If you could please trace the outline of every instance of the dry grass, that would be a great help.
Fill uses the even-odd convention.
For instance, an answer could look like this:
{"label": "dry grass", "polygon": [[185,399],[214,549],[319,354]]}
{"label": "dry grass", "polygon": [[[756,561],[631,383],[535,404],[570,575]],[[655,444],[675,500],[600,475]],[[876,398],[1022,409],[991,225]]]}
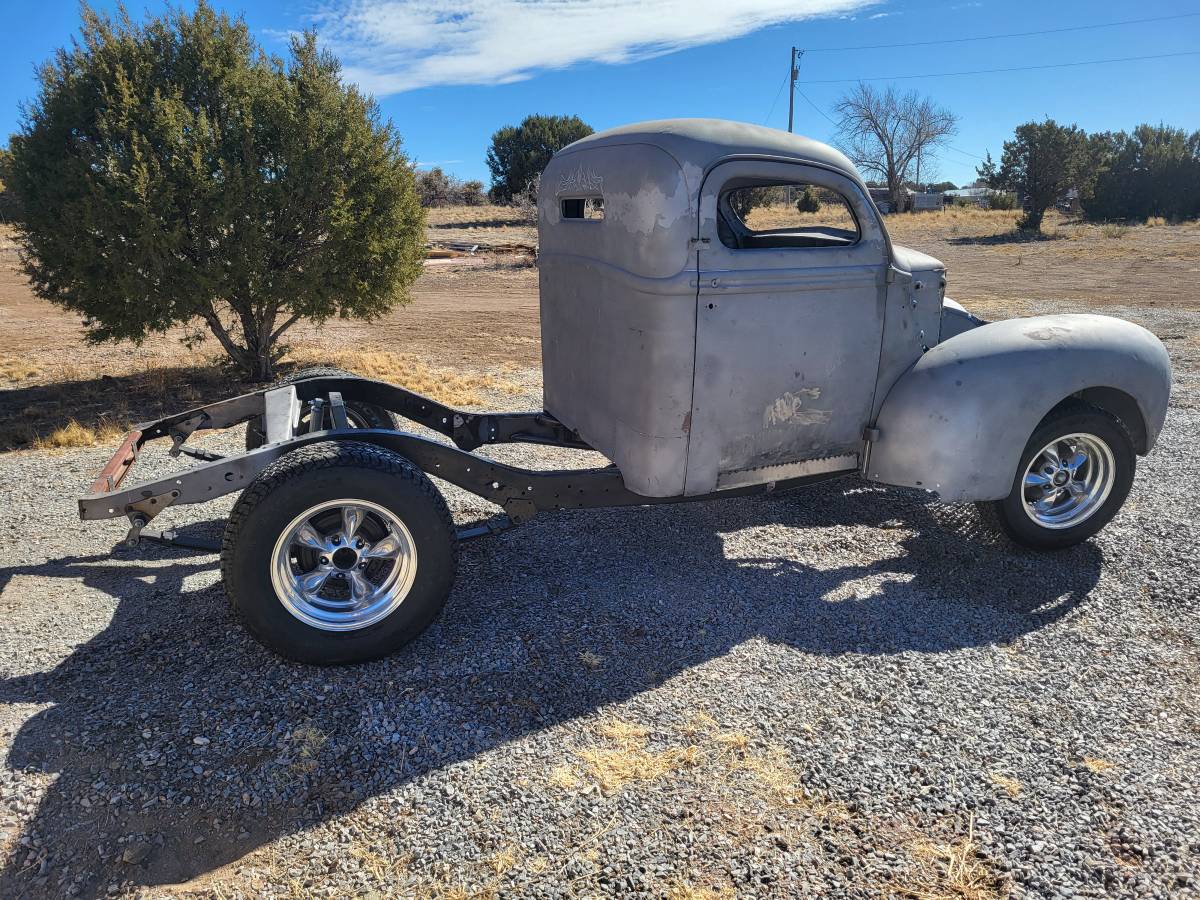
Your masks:
{"label": "dry grass", "polygon": [[596,726],[596,733],[616,747],[596,747],[579,750],[575,752],[583,764],[583,772],[579,773],[569,766],[560,766],[550,773],[551,782],[564,789],[576,789],[586,780],[606,795],[616,793],[631,783],[656,781],[669,775],[698,766],[702,762],[701,749],[695,746],[671,747],[661,750],[651,750],[646,747],[648,731],[645,727],[617,718],[607,718]]}
{"label": "dry grass", "polygon": [[604,737],[616,743],[623,748],[627,748],[644,745],[649,731],[644,727],[618,718],[608,718],[599,723],[596,727],[597,732]]}
{"label": "dry grass", "polygon": [[495,875],[500,876],[505,874],[516,867],[519,859],[516,847],[509,846],[491,855],[488,861],[489,868]]}
{"label": "dry grass", "polygon": [[710,715],[701,711],[693,714],[689,721],[682,726],[678,730],[687,737],[694,739],[697,735],[706,734],[715,730],[719,727],[719,723]]}
{"label": "dry grass", "polygon": [[695,886],[687,882],[677,881],[669,885],[665,893],[666,900],[732,900],[736,896],[732,888],[724,887],[715,889],[703,886]]}
{"label": "dry grass", "polygon": [[1024,786],[1019,780],[1003,774],[995,772],[989,772],[989,778],[993,783],[1004,790],[1011,797],[1015,797],[1019,796]]}
{"label": "dry grass", "polygon": [[12,383],[25,381],[41,375],[43,371],[42,367],[31,362],[23,356],[13,356],[5,355],[0,357],[0,380]]}
{"label": "dry grass", "polygon": [[784,204],[754,208],[745,216],[745,222],[753,230],[764,230],[795,227],[825,226],[849,229],[856,228],[855,221],[845,206],[826,204],[817,212],[800,212],[793,206]]}
{"label": "dry grass", "polygon": [[885,216],[886,227],[893,238],[918,240],[930,235],[947,235],[951,237],[986,237],[1006,234],[1014,231],[1021,211],[987,210],[971,206],[959,206],[955,205],[938,212],[923,212]]}
{"label": "dry grass", "polygon": [[317,767],[319,754],[328,741],[328,735],[322,730],[311,724],[303,724],[293,730],[288,739],[291,749],[293,758],[291,769],[295,772],[301,774],[314,771]]}
{"label": "dry grass", "polygon": [[[890,215],[885,217],[888,232],[895,239],[923,238],[933,234],[981,237],[999,235],[1014,230],[1020,211],[986,210],[964,206],[953,206],[937,212]],[[854,219],[845,208],[827,204],[817,213],[801,213],[786,204],[753,209],[747,217],[747,224],[756,229],[764,229],[823,225],[841,228],[855,228]]]}
{"label": "dry grass", "polygon": [[124,436],[129,430],[129,424],[120,425],[103,420],[94,427],[86,426],[71,418],[66,424],[52,431],[47,435],[34,435],[31,444],[35,450],[49,450],[82,448],[112,443]]}
{"label": "dry grass", "polygon": [[1115,768],[1115,764],[1105,759],[1089,756],[1085,756],[1082,760],[1082,765],[1090,771],[1096,774],[1100,774],[1105,773]]}
{"label": "dry grass", "polygon": [[573,768],[569,765],[564,764],[556,767],[549,773],[548,779],[552,785],[564,790],[573,790],[578,788],[581,783]]}
{"label": "dry grass", "polygon": [[749,737],[742,732],[733,731],[735,732],[723,732],[716,735],[713,740],[717,745],[731,752],[745,753],[749,745],[750,741]]}
{"label": "dry grass", "polygon": [[750,776],[749,787],[764,800],[773,805],[790,805],[801,804],[812,807],[821,814],[832,814],[840,811],[841,807],[837,804],[830,804],[822,802],[814,803],[803,786],[800,777],[789,761],[786,751],[777,747],[772,747],[761,753],[752,753],[744,750],[731,752],[727,759],[728,770],[732,773],[745,773]]}
{"label": "dry grass", "polygon": [[683,748],[671,748],[661,751],[651,751],[637,748],[623,749],[590,749],[577,752],[585,765],[587,775],[593,780],[604,794],[614,794],[632,782],[653,782],[682,770],[695,767],[701,761],[699,748],[692,746]]}
{"label": "dry grass", "polygon": [[482,221],[516,225],[523,221],[521,210],[514,206],[491,204],[475,206],[446,206],[427,209],[427,225],[436,227]]}
{"label": "dry grass", "polygon": [[350,847],[350,854],[358,861],[362,868],[366,872],[381,886],[387,886],[395,883],[407,870],[412,860],[410,856],[389,852],[380,852],[373,847],[365,845],[361,842],[357,842]]}
{"label": "dry grass", "polygon": [[717,776],[740,791],[748,790],[766,804],[773,807],[802,807],[809,813],[822,818],[844,820],[850,815],[843,804],[816,795],[804,786],[802,777],[792,764],[787,750],[778,746],[756,744],[751,735],[735,730],[722,730],[716,719],[704,712],[697,712],[678,730],[692,741]]}
{"label": "dry grass", "polygon": [[899,888],[898,894],[920,900],[995,900],[1007,894],[1007,885],[1003,877],[997,874],[982,855],[974,837],[973,820],[967,835],[951,842],[939,842],[922,839],[913,842],[908,849],[918,868],[913,883]]}
{"label": "dry grass", "polygon": [[594,671],[600,668],[604,661],[602,656],[590,650],[582,650],[578,655],[580,662],[587,668]]}
{"label": "dry grass", "polygon": [[418,895],[426,900],[494,900],[498,895],[496,887],[489,885],[474,888],[459,884],[448,884],[436,882],[430,882],[423,885]]}
{"label": "dry grass", "polygon": [[331,365],[364,377],[387,381],[425,395],[440,402],[460,406],[477,406],[484,403],[484,393],[498,391],[514,392],[518,390],[510,382],[490,374],[462,372],[431,366],[415,355],[382,350],[331,350],[319,348],[296,348],[288,356],[285,361],[299,367],[314,365]]}
{"label": "dry grass", "polygon": [[516,243],[535,245],[537,241],[537,226],[527,221],[522,210],[514,206],[483,205],[434,208],[427,211],[426,237],[431,241],[455,241],[487,243],[491,244]]}

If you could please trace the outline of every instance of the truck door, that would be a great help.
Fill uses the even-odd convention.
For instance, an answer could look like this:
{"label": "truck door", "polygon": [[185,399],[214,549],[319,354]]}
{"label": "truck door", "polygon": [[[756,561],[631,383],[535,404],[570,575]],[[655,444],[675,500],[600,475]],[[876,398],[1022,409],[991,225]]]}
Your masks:
{"label": "truck door", "polygon": [[710,170],[702,185],[698,215],[696,349],[691,432],[685,488],[688,495],[859,466],[873,400],[882,338],[888,254],[886,234],[866,193],[852,179],[823,167],[743,158],[722,163]]}

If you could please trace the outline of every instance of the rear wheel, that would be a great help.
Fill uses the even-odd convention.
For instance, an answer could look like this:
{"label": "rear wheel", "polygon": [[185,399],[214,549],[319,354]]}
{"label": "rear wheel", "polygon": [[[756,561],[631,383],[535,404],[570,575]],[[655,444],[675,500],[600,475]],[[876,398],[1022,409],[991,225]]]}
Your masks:
{"label": "rear wheel", "polygon": [[[369,428],[392,429],[396,428],[396,418],[386,409],[376,405],[348,400],[345,404],[348,423],[353,428]],[[276,382],[273,387],[286,386],[309,378],[324,377],[356,377],[353,373],[330,366],[313,366],[298,370]],[[247,423],[245,445],[247,450],[257,449],[265,443],[265,434],[261,418],[256,418]],[[304,402],[300,420],[300,431],[306,431],[311,414],[311,405]],[[327,407],[324,415],[327,427],[332,427]]]}
{"label": "rear wheel", "polygon": [[390,654],[418,636],[442,610],[454,579],[456,556],[455,531],[444,500],[427,477],[404,458],[381,448],[354,442],[324,442],[295,450],[269,466],[241,496],[226,527],[221,561],[226,590],[233,607],[259,642],[294,660],[321,664],[358,662]]}
{"label": "rear wheel", "polygon": [[1045,419],[1028,441],[1008,498],[982,505],[1006,534],[1018,543],[1037,549],[1060,549],[1078,544],[1100,531],[1122,507],[1132,484],[1136,459],[1130,436],[1120,421],[1104,410],[1081,403],[1065,407]]}

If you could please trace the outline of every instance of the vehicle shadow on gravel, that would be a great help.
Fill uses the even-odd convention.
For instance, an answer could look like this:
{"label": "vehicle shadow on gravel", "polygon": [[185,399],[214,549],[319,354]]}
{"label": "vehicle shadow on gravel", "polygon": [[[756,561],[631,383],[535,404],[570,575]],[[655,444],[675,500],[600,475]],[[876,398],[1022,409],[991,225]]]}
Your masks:
{"label": "vehicle shadow on gravel", "polygon": [[353,810],[367,799],[522,737],[622,701],[754,638],[777,642],[817,658],[841,654],[941,653],[967,647],[1006,644],[1067,614],[1086,598],[1100,577],[1102,555],[1091,543],[1047,558],[977,537],[974,512],[929,504],[921,494],[882,491],[835,482],[798,493],[691,505],[564,513],[464,547],[456,589],[443,618],[409,648],[389,659],[361,666],[324,669],[287,663],[253,643],[231,617],[213,572],[216,558],[154,547],[131,557],[85,556],[3,571],[0,579],[29,576],[79,582],[119,601],[109,626],[50,670],[0,682],[0,702],[49,705],[20,727],[7,767],[57,773],[0,876],[0,896],[98,895],[114,883],[153,885],[188,881],[230,863],[279,837]]}

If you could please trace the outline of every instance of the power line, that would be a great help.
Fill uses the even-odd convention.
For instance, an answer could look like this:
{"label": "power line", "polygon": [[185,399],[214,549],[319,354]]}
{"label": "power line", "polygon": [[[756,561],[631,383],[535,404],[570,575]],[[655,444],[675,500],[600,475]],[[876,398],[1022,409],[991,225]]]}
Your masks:
{"label": "power line", "polygon": [[832,118],[819,106],[813,101],[802,91],[797,88],[796,91],[809,105],[834,126],[838,127],[839,123]]}
{"label": "power line", "polygon": [[949,145],[946,145],[948,149],[966,156],[979,160],[984,160],[984,157],[960,149]]}
{"label": "power line", "polygon": [[780,97],[783,89],[791,77],[790,71],[781,82],[766,118],[762,121],[764,125],[768,124]]}
{"label": "power line", "polygon": [[1199,12],[1172,15],[1072,26],[1041,30],[923,41],[843,47],[810,48],[807,52],[839,52],[948,44],[1053,34],[1173,20],[1189,17],[1200,16]]}
{"label": "power line", "polygon": [[1092,60],[1064,63],[1009,67],[951,72],[882,76],[830,79],[814,79],[804,82],[808,84],[826,84],[917,79],[926,78],[949,77],[1053,69],[1169,58],[1200,55],[1200,51],[1184,51],[1172,53]]}

